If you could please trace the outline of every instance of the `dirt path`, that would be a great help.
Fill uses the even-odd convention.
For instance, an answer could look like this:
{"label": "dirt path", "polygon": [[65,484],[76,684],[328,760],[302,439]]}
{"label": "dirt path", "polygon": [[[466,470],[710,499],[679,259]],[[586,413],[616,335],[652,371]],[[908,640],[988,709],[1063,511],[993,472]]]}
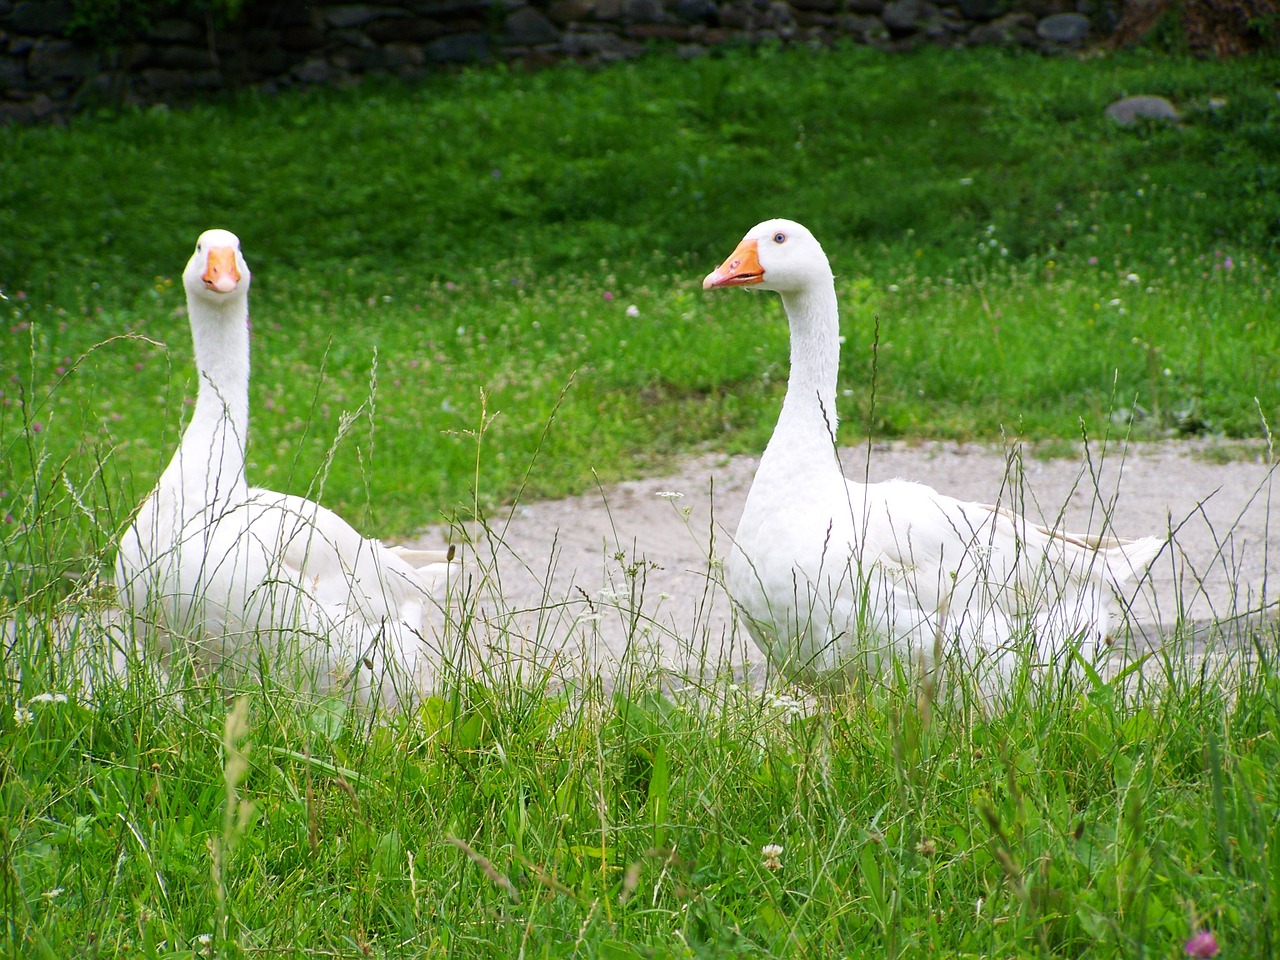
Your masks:
{"label": "dirt path", "polygon": [[[726,553],[757,463],[753,457],[703,456],[667,476],[622,483],[585,496],[519,505],[511,515],[491,517],[488,533],[472,530],[473,543],[463,548],[464,569],[493,646],[614,671],[633,637],[628,654],[650,657],[687,675],[725,661],[746,670],[760,665],[763,657],[734,627],[726,594],[708,575]],[[1133,602],[1136,629],[1151,639],[1177,620],[1222,621],[1269,604],[1272,617],[1280,584],[1280,515],[1280,480],[1261,457],[1223,462],[1212,444],[1182,442],[1090,450],[1090,457],[1039,459],[978,445],[891,443],[841,451],[846,475],[874,481],[898,477],[924,482],[956,497],[1011,505],[1043,522],[1090,534],[1107,528],[1119,536],[1173,535]],[[439,544],[443,530],[424,530],[422,545]]]}

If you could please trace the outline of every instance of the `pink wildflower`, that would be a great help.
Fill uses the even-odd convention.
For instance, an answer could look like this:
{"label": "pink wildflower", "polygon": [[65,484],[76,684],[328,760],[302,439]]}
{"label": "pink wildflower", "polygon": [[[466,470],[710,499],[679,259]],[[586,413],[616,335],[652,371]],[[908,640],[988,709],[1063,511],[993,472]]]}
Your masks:
{"label": "pink wildflower", "polygon": [[1185,956],[1193,958],[1213,958],[1219,953],[1219,945],[1213,932],[1208,930],[1202,930],[1191,937],[1184,946]]}

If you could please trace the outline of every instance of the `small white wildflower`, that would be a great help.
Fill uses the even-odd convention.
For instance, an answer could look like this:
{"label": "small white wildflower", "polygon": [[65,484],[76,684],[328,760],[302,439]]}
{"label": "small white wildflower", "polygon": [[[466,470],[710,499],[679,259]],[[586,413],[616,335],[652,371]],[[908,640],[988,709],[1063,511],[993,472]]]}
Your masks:
{"label": "small white wildflower", "polygon": [[660,491],[655,493],[656,497],[672,501],[681,499],[685,496],[682,492],[674,491]]}
{"label": "small white wildflower", "polygon": [[890,284],[888,288],[890,292],[898,292],[900,288],[898,284]]}
{"label": "small white wildflower", "polygon": [[56,887],[50,890],[45,891],[40,895],[44,898],[51,901],[55,899],[64,892],[64,888],[60,887]]}
{"label": "small white wildflower", "polygon": [[34,713],[26,707],[16,706],[14,709],[14,721],[16,726],[20,727],[28,725],[34,721],[35,717]]}
{"label": "small white wildflower", "polygon": [[628,317],[636,318],[640,315],[640,311],[637,305],[632,304],[627,307],[625,312]]}
{"label": "small white wildflower", "polygon": [[794,718],[802,715],[803,711],[803,706],[801,702],[795,698],[785,694],[781,694],[773,697],[771,705],[773,708],[787,714],[788,718]]}
{"label": "small white wildflower", "polygon": [[1129,273],[1125,278],[1126,282],[1131,283],[1140,283],[1140,276],[1135,273]]}
{"label": "small white wildflower", "polygon": [[1172,372],[1170,368],[1164,368],[1162,372],[1163,376],[1168,377],[1172,377]]}
{"label": "small white wildflower", "polygon": [[588,613],[582,615],[578,618],[580,622],[589,623],[598,622],[602,619],[602,615],[599,613]]}
{"label": "small white wildflower", "polygon": [[1119,298],[1115,298],[1110,300],[1108,306],[1118,306],[1121,304],[1121,300]]}
{"label": "small white wildflower", "polygon": [[37,695],[32,698],[29,703],[47,703],[56,704],[65,703],[69,700],[66,694],[60,693],[45,692]]}
{"label": "small white wildflower", "polygon": [[969,186],[974,183],[974,179],[971,177],[964,177],[959,179],[959,184],[963,186]]}
{"label": "small white wildflower", "polygon": [[762,847],[761,852],[764,859],[764,868],[772,870],[777,870],[781,869],[781,863],[780,858],[784,851],[783,846],[778,844],[767,844]]}
{"label": "small white wildflower", "polygon": [[620,592],[615,590],[611,587],[606,587],[601,589],[598,595],[600,600],[609,603],[624,603],[630,601],[630,594],[625,592]]}
{"label": "small white wildflower", "polygon": [[978,897],[975,903],[975,917],[980,917],[982,912],[983,906],[985,901],[983,897]]}

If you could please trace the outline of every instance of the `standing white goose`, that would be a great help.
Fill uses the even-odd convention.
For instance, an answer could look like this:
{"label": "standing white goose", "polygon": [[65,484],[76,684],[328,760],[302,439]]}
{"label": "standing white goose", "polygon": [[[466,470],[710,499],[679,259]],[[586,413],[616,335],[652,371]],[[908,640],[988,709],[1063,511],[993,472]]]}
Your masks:
{"label": "standing white goose", "polygon": [[303,498],[248,487],[245,475],[249,370],[248,290],[251,278],[236,235],[220,229],[202,233],[183,274],[200,384],[194,411],[173,458],[120,542],[115,579],[122,602],[139,625],[156,624],[165,643],[185,637],[195,658],[208,666],[266,667],[277,680],[316,690],[355,690],[360,698],[394,702],[429,669],[422,637],[425,610],[452,554],[423,552],[399,554],[359,534],[332,511]]}
{"label": "standing white goose", "polygon": [[921,484],[901,480],[864,484],[845,479],[835,451],[839,325],[833,274],[821,246],[806,228],[789,220],[769,220],[753,228],[724,263],[704,279],[704,289],[744,285],[780,293],[790,326],[791,370],[780,416],[750,489],[727,566],[727,587],[756,644],[789,677],[840,686],[855,670],[879,670],[889,656],[931,656],[938,636],[973,664],[992,664],[1004,675],[1016,667],[1019,648],[1032,645],[1035,663],[1054,657],[1071,641],[1092,643],[1109,635],[1118,619],[1117,595],[1152,562],[1163,542],[1155,538],[1133,540],[1057,533],[1001,508],[953,499]]}

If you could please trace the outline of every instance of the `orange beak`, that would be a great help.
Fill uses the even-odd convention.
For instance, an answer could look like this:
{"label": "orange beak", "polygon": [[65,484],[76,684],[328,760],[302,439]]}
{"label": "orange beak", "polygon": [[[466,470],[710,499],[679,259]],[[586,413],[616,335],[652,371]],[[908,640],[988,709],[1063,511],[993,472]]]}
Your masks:
{"label": "orange beak", "polygon": [[703,280],[704,289],[753,284],[763,282],[765,272],[759,261],[757,240],[747,239],[742,241],[726,261]]}
{"label": "orange beak", "polygon": [[205,271],[201,278],[208,289],[221,293],[228,293],[235,289],[241,279],[236,260],[236,251],[230,246],[211,247],[208,252]]}

